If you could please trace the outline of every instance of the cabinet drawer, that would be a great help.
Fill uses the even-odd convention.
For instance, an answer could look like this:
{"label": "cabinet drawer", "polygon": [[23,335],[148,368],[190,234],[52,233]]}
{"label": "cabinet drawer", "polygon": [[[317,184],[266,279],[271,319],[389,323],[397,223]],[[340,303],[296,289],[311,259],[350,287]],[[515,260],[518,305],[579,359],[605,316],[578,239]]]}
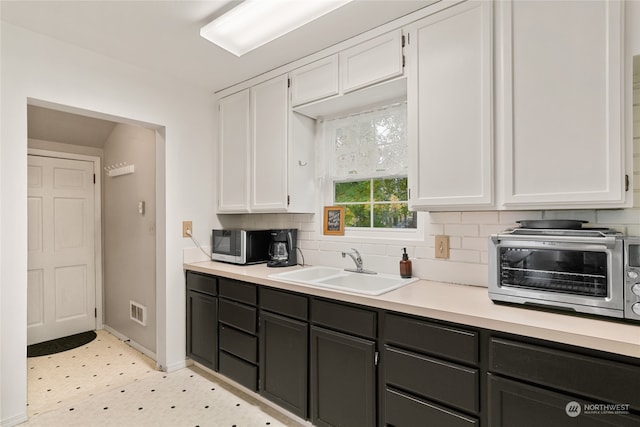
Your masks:
{"label": "cabinet drawer", "polygon": [[260,306],[262,309],[302,320],[308,320],[308,299],[303,296],[266,288],[260,288]]}
{"label": "cabinet drawer", "polygon": [[257,309],[249,306],[220,298],[219,301],[219,321],[235,327],[251,334],[256,334],[257,316]]}
{"label": "cabinet drawer", "polygon": [[219,334],[219,348],[253,363],[257,363],[258,340],[256,336],[250,335],[239,331],[221,324]]}
{"label": "cabinet drawer", "polygon": [[477,364],[479,356],[478,343],[478,333],[402,316],[387,314],[385,318],[384,337],[386,342],[402,347],[471,364]]}
{"label": "cabinet drawer", "polygon": [[640,410],[640,394],[637,389],[640,382],[640,367],[560,350],[493,337],[490,341],[489,369],[493,372],[592,398],[609,402],[630,404],[636,410]]}
{"label": "cabinet drawer", "polygon": [[[640,427],[640,416],[629,414],[617,414],[612,410],[610,414],[605,410],[588,410],[590,404],[598,403],[586,401],[571,395],[554,392],[528,384],[510,380],[488,374],[488,426],[507,426],[530,427],[550,426],[603,427]],[[569,417],[568,412],[573,408],[577,410],[573,413],[574,417]]]}
{"label": "cabinet drawer", "polygon": [[230,299],[252,305],[256,305],[257,301],[257,287],[253,284],[248,283],[221,277],[219,280],[219,295]]}
{"label": "cabinet drawer", "polygon": [[469,368],[397,349],[386,347],[383,363],[386,383],[436,401],[445,404],[473,413],[477,413],[479,409],[479,373],[477,369]]}
{"label": "cabinet drawer", "polygon": [[313,299],[311,309],[311,318],[313,323],[325,326],[341,331],[370,338],[376,338],[376,312],[340,304]]}
{"label": "cabinet drawer", "polygon": [[210,295],[215,296],[217,295],[217,278],[213,276],[202,274],[190,271],[186,271],[186,281],[187,289],[190,290],[196,291]]}
{"label": "cabinet drawer", "polygon": [[385,423],[394,427],[412,427],[416,425],[417,419],[423,425],[443,427],[468,427],[479,426],[480,424],[478,419],[463,415],[433,404],[392,389],[385,388]]}
{"label": "cabinet drawer", "polygon": [[257,391],[257,381],[258,367],[240,359],[221,350],[219,357],[219,372],[240,384],[254,391]]}

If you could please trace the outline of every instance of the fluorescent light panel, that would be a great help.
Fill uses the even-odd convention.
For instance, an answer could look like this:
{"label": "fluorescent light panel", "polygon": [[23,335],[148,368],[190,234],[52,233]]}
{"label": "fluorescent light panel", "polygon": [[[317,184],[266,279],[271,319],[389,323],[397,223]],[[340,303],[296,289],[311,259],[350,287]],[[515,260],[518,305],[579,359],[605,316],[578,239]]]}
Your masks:
{"label": "fluorescent light panel", "polygon": [[245,0],[245,1],[200,29],[200,35],[213,43],[238,56],[242,55],[306,24],[338,8],[352,0]]}

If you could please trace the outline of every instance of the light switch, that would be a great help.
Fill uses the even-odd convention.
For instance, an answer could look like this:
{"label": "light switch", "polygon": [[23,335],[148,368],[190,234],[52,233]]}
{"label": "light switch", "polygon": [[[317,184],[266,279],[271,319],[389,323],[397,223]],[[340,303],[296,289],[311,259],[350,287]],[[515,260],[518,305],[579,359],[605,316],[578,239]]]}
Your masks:
{"label": "light switch", "polygon": [[145,201],[139,201],[138,206],[138,211],[140,215],[144,215],[145,213],[145,205],[146,205]]}
{"label": "light switch", "polygon": [[445,259],[449,259],[449,235],[436,235],[435,238],[435,258]]}

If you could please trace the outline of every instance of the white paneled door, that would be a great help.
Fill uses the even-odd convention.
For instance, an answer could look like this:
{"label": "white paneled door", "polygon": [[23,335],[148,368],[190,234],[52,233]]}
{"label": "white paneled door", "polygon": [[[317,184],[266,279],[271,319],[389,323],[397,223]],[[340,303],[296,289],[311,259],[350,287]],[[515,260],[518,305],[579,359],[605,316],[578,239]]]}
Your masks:
{"label": "white paneled door", "polygon": [[96,284],[94,193],[94,164],[90,161],[63,159],[28,155],[28,300],[27,319],[28,345],[95,329]]}

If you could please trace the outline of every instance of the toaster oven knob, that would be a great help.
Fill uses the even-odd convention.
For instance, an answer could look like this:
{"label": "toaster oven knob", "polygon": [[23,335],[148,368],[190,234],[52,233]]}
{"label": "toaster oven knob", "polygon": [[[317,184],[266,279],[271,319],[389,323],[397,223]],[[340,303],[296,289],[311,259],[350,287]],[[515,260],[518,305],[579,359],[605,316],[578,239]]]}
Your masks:
{"label": "toaster oven knob", "polygon": [[629,278],[633,279],[637,279],[639,276],[638,272],[632,270],[627,273],[627,274]]}
{"label": "toaster oven knob", "polygon": [[640,303],[636,303],[632,305],[632,309],[635,314],[639,316],[640,316]]}
{"label": "toaster oven knob", "polygon": [[631,289],[634,294],[640,296],[640,284],[634,284]]}

